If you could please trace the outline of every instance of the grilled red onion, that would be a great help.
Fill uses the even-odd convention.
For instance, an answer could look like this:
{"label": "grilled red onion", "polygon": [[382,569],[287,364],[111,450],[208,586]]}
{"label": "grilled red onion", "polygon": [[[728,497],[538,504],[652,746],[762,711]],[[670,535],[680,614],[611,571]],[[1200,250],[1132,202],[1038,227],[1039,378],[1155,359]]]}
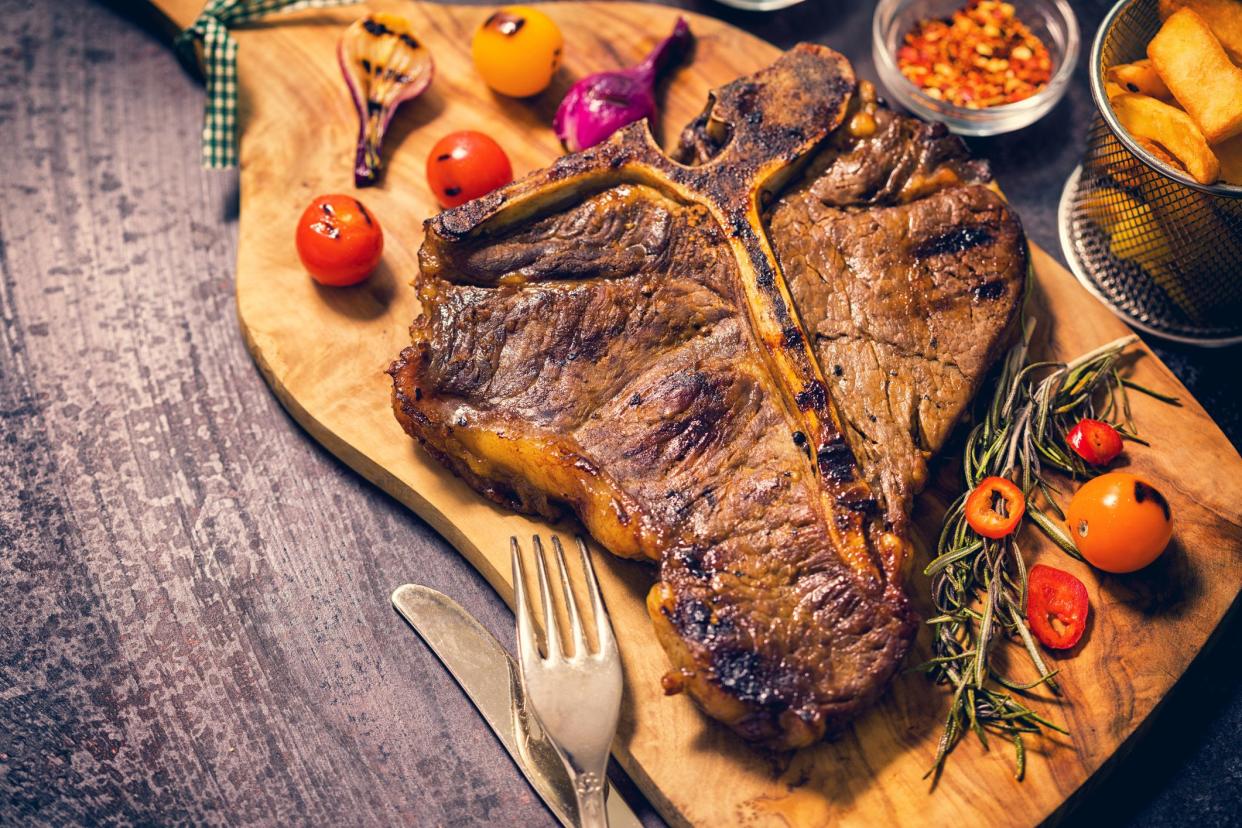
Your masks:
{"label": "grilled red onion", "polygon": [[575,152],[598,144],[626,125],[645,118],[654,119],[657,110],[654,90],[655,82],[659,74],[684,56],[692,42],[692,35],[684,18],[678,18],[671,35],[659,43],[641,63],[631,68],[592,74],[576,82],[564,97],[555,114],[553,127],[566,151]]}

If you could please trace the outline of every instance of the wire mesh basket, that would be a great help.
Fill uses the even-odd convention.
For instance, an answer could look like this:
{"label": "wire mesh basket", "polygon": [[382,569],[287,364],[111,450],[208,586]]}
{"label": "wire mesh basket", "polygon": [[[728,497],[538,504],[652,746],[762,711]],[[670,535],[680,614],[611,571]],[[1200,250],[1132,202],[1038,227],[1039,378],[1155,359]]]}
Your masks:
{"label": "wire mesh basket", "polygon": [[1089,67],[1093,97],[1099,113],[1091,126],[1085,160],[1067,182],[1060,204],[1059,224],[1065,254],[1076,276],[1087,288],[1135,327],[1170,339],[1212,345],[1242,342],[1242,187],[1225,184],[1201,185],[1182,170],[1168,166],[1136,142],[1115,118],[1104,91],[1104,68],[1146,57],[1146,45],[1161,26],[1156,0],[1121,0],[1106,17],[1092,47]]}

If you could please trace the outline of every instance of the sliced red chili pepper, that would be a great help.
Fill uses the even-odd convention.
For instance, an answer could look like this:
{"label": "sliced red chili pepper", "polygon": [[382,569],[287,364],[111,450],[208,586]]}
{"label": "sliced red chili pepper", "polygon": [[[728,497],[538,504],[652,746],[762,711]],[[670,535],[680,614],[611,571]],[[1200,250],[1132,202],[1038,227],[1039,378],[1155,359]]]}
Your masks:
{"label": "sliced red chili pepper", "polygon": [[1027,619],[1031,631],[1044,646],[1051,649],[1069,649],[1077,644],[1085,631],[1089,608],[1088,594],[1084,584],[1070,573],[1044,565],[1034,565],[1028,575]]}
{"label": "sliced red chili pepper", "polygon": [[1025,498],[1020,488],[1010,480],[1002,477],[989,477],[981,481],[965,500],[965,518],[972,529],[982,536],[994,539],[1005,537],[1017,529],[1025,509]]}
{"label": "sliced red chili pepper", "polygon": [[1073,427],[1067,435],[1066,440],[1070,448],[1087,462],[1093,465],[1106,465],[1119,455],[1123,447],[1122,439],[1118,431],[1111,425],[1105,422],[1093,419],[1085,418]]}

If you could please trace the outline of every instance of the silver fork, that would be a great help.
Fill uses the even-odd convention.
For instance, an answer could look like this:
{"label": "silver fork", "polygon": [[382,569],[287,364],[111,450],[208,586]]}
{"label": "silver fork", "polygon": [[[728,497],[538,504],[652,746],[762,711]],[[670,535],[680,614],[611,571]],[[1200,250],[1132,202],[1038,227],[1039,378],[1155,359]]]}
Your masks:
{"label": "silver fork", "polygon": [[604,795],[608,757],[619,715],[622,684],[621,668],[615,640],[585,543],[577,539],[592,605],[598,650],[590,653],[580,612],[569,581],[563,549],[558,538],[552,538],[569,625],[572,655],[563,650],[561,633],[554,609],[543,545],[538,534],[532,538],[546,635],[546,658],[540,656],[525,581],[525,572],[517,538],[510,537],[517,621],[517,641],[522,680],[532,707],[559,755],[574,785],[580,824],[586,828],[607,826]]}

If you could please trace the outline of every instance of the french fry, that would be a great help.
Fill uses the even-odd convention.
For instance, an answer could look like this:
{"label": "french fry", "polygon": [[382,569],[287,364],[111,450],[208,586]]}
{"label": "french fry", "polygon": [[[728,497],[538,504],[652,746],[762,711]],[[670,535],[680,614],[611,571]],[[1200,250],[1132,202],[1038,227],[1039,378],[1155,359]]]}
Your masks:
{"label": "french fry", "polygon": [[1140,137],[1136,137],[1136,141],[1151,154],[1159,160],[1166,164],[1175,168],[1186,169],[1179,161],[1159,144],[1151,140]]}
{"label": "french fry", "polygon": [[1171,100],[1173,96],[1149,58],[1132,63],[1116,65],[1108,68],[1105,74],[1106,80],[1120,85],[1127,91],[1151,96],[1164,100]]}
{"label": "french fry", "polygon": [[1242,133],[1242,69],[1232,63],[1214,34],[1201,17],[1192,9],[1184,8],[1171,15],[1148,45],[1147,51],[1161,77],[1176,99],[1199,127],[1207,143],[1217,143]]}
{"label": "french fry", "polygon": [[1242,65],[1242,3],[1238,0],[1159,0],[1159,10],[1161,18],[1165,20],[1181,8],[1191,8],[1206,22],[1234,62]]}
{"label": "french fry", "polygon": [[1237,186],[1242,186],[1242,135],[1216,145],[1213,149],[1220,162],[1220,177],[1224,182]]}
{"label": "french fry", "polygon": [[1195,123],[1187,113],[1169,104],[1148,96],[1126,93],[1112,99],[1111,103],[1118,120],[1137,139],[1145,139],[1155,142],[1167,150],[1196,181],[1205,184],[1215,183],[1219,175],[1220,165]]}
{"label": "french fry", "polygon": [[1120,94],[1124,94],[1128,91],[1124,87],[1117,83],[1110,81],[1105,81],[1105,89],[1106,97],[1110,100]]}

